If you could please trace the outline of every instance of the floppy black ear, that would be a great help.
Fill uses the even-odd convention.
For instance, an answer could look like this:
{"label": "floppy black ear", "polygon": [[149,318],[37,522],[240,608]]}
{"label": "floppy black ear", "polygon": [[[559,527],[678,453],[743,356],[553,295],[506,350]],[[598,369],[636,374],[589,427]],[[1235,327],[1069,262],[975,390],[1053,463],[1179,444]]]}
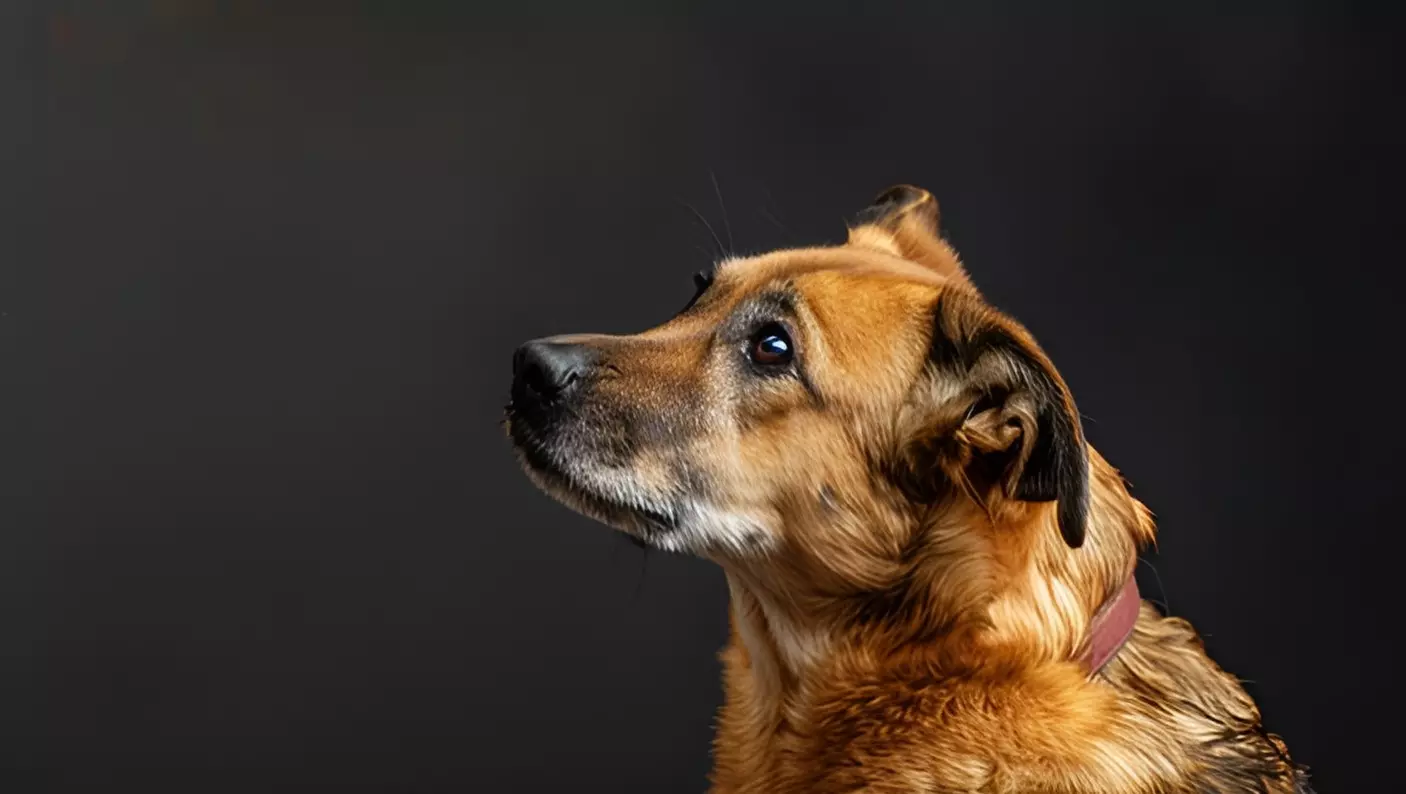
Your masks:
{"label": "floppy black ear", "polygon": [[1089,471],[1087,451],[1078,412],[1067,387],[1041,349],[1018,324],[981,303],[977,296],[949,290],[940,297],[934,309],[930,357],[934,378],[960,388],[966,408],[954,435],[976,455],[996,458],[1002,466],[1001,479],[1007,498],[1033,502],[1057,501],[1058,527],[1065,542],[1077,549],[1084,541],[1089,499]]}

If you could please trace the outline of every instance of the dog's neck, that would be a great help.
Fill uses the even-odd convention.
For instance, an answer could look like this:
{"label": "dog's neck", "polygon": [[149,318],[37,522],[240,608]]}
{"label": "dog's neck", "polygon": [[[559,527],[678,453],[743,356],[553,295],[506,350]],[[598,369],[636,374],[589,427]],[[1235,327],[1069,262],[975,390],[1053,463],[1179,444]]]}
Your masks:
{"label": "dog's neck", "polygon": [[[1143,605],[1131,578],[1138,544],[1152,538],[1151,514],[1129,496],[1116,473],[1097,457],[1089,534],[1082,549],[1067,549],[1052,526],[1025,535],[1035,543],[1015,549],[969,547],[966,567],[931,565],[903,578],[914,599],[929,599],[914,611],[907,602],[879,601],[870,615],[847,610],[844,599],[785,589],[806,584],[797,571],[753,559],[723,561],[731,596],[732,639],[724,655],[725,706],[719,715],[714,774],[716,792],[815,791],[821,778],[849,784],[867,750],[855,725],[885,725],[891,704],[939,709],[944,717],[902,722],[881,733],[912,731],[913,754],[895,756],[918,765],[902,784],[932,791],[935,759],[946,759],[943,790],[977,790],[996,768],[1023,780],[1044,780],[1063,769],[1059,790],[1145,792],[1233,790],[1307,791],[1277,739],[1264,731],[1251,698],[1205,654],[1188,623],[1160,618]],[[944,550],[984,529],[969,516],[948,529]],[[981,731],[993,710],[1016,721],[987,737]],[[1100,714],[1098,732],[1065,727]],[[908,631],[885,628],[890,617],[909,627]],[[1015,532],[986,534],[990,538],[1019,538]],[[964,691],[980,706],[961,706]],[[1199,694],[1194,704],[1183,697],[1192,689]],[[888,770],[901,779],[901,762]]]}
{"label": "dog's neck", "polygon": [[[982,595],[980,590],[950,587],[954,569],[937,565],[904,577],[914,598],[916,619],[910,638],[900,633],[884,638],[884,647],[875,644],[872,634],[865,641],[866,657],[878,659],[884,654],[956,653],[977,665],[996,648],[1021,648],[1015,656],[1036,663],[1080,660],[1095,673],[1119,652],[1137,620],[1141,602],[1132,573],[1138,535],[1151,536],[1151,524],[1144,509],[1131,499],[1113,470],[1102,465],[1095,468],[1096,488],[1087,542],[1078,550],[1067,549],[1053,525],[1053,510],[1045,509],[1038,520],[1051,523],[1033,533],[1036,544],[1021,551],[1029,556],[1023,565],[994,562],[1013,553],[997,547],[963,562],[962,581],[1004,580],[999,591]],[[854,644],[854,626],[840,599],[786,589],[786,583],[801,587],[807,578],[788,568],[734,560],[722,562],[728,579],[736,641],[747,651],[753,696],[786,699],[839,651]],[[932,543],[952,545],[952,537],[978,532],[971,524],[987,517],[973,510],[957,525],[933,533]],[[981,531],[993,538],[1019,538],[1021,534],[990,526]]]}
{"label": "dog's neck", "polygon": [[[829,657],[835,641],[834,633],[822,623],[806,620],[796,614],[793,605],[785,604],[778,595],[749,584],[745,576],[730,572],[727,578],[735,630],[750,659],[756,695],[782,697]],[[1095,675],[1116,656],[1129,639],[1137,622],[1141,599],[1135,578],[1131,577],[1089,618],[1087,638],[1076,658]]]}
{"label": "dog's neck", "polygon": [[749,659],[755,694],[768,701],[782,698],[816,666],[829,656],[833,639],[827,629],[816,621],[806,620],[798,614],[792,605],[784,604],[780,595],[769,591],[739,572],[729,572],[727,576],[734,630]]}

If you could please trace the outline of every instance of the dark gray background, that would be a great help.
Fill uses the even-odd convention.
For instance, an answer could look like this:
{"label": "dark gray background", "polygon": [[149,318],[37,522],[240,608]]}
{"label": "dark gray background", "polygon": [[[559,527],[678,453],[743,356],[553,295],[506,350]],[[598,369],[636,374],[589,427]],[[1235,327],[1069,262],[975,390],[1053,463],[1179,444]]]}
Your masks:
{"label": "dark gray background", "polygon": [[1160,518],[1161,554],[1141,571],[1144,588],[1201,628],[1215,658],[1242,678],[1325,792],[1364,790],[1399,762],[1389,595],[1399,589],[1389,545],[1399,533],[1401,177],[1397,36],[1384,20],[1301,10],[1248,17],[943,12],[848,22],[737,14],[705,23],[578,13],[572,25],[490,17],[448,4],[189,3],[62,3],[6,13],[16,123],[4,124],[6,235],[14,248],[0,259],[0,412],[5,473],[0,485],[1,704],[0,787],[5,791],[700,791],[704,783],[727,607],[721,574],[701,561],[641,553],[535,492],[517,470],[498,424],[514,345],[550,332],[642,330],[679,309],[715,246],[694,209],[738,252],[842,239],[844,218],[893,181],[917,182],[938,194],[951,236],[989,297],[1031,327],[1071,383],[1092,439]]}

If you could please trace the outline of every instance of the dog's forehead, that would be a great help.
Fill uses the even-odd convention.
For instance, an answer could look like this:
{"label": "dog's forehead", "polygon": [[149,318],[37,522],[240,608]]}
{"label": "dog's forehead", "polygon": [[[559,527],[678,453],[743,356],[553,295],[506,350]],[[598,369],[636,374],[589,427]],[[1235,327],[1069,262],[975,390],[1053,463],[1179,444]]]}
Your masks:
{"label": "dog's forehead", "polygon": [[827,273],[862,278],[896,279],[938,286],[944,284],[944,279],[931,269],[910,261],[878,251],[848,246],[831,248],[787,249],[751,257],[726,259],[718,264],[716,274],[718,279],[728,281],[743,289],[781,280],[793,279],[809,274]]}

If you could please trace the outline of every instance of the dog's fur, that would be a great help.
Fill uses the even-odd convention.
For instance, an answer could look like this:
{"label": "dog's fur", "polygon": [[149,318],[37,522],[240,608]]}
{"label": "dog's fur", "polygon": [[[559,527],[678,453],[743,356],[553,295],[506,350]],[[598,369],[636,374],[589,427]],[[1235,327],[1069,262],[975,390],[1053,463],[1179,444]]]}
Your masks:
{"label": "dog's fur", "polygon": [[[701,555],[724,568],[731,595],[732,638],[724,653],[726,695],[715,742],[714,793],[737,792],[1308,792],[1307,780],[1236,680],[1209,659],[1191,625],[1144,604],[1128,643],[1095,675],[1081,663],[1092,616],[1127,580],[1155,525],[1116,470],[1086,444],[1069,388],[1026,330],[986,303],[939,231],[937,205],[927,191],[900,186],[886,192],[856,219],[843,246],[780,251],[721,263],[686,310],[664,325],[631,337],[577,336],[552,340],[589,349],[591,364],[573,377],[571,392],[543,402],[515,383],[508,429],[530,478],[554,497],[655,547]],[[785,366],[758,364],[749,357],[765,325],[781,324],[796,354]]]}

